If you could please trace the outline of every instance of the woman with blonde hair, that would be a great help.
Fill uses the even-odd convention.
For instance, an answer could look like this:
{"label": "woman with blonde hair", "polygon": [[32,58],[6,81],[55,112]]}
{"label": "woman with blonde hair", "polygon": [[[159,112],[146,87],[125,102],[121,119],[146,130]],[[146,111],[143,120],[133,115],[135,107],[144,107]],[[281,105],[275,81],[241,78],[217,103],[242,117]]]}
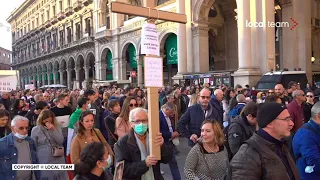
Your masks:
{"label": "woman with blonde hair", "polygon": [[218,180],[222,180],[226,177],[228,169],[229,161],[227,150],[223,145],[225,141],[225,137],[219,123],[215,120],[205,120],[201,126],[201,137],[197,144],[191,149],[186,159],[184,171],[186,178],[191,180],[196,179],[212,180],[213,179]]}
{"label": "woman with blonde hair", "polygon": [[131,110],[137,107],[137,102],[135,98],[131,96],[125,99],[119,116],[117,117],[116,122],[116,132],[115,132],[118,136],[120,138],[125,135],[129,132],[131,128],[129,120],[129,114]]}
{"label": "woman with blonde hair", "polygon": [[[31,138],[35,141],[37,148],[37,153],[39,164],[65,164],[63,144],[64,137],[63,137],[61,128],[57,121],[53,112],[49,110],[42,110],[38,117],[37,122],[37,126],[34,127],[31,132]],[[67,171],[53,171],[47,170],[49,171],[41,171],[41,179],[49,180],[64,179],[68,179]]]}

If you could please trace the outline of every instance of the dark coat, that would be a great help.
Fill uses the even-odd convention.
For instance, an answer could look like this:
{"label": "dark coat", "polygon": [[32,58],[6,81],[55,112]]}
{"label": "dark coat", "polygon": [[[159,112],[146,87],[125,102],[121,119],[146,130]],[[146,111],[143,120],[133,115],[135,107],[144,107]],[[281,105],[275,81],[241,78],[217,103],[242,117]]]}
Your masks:
{"label": "dark coat", "polygon": [[[233,158],[230,164],[231,173],[229,174],[227,179],[242,180],[257,180],[261,179],[274,180],[291,180],[288,174],[285,166],[280,158],[276,153],[275,144],[266,140],[258,135],[259,134],[254,133],[250,140],[255,143],[255,145],[259,147],[260,151],[260,157],[258,152],[253,148],[246,143],[241,146],[239,150]],[[289,151],[286,145],[282,145],[282,150],[288,160],[290,167],[295,178],[295,180],[299,180],[299,174],[294,161],[291,156]],[[263,168],[262,166],[261,159],[262,157],[265,164]]]}
{"label": "dark coat", "polygon": [[246,118],[243,114],[242,118],[241,116],[238,116],[234,119],[232,119],[231,123],[228,130],[228,143],[231,151],[233,155],[235,155],[244,141],[245,141],[251,137],[255,131],[255,126],[251,126],[245,118]]}
{"label": "dark coat", "polygon": [[[183,135],[184,137],[189,139],[189,143],[188,141],[189,146],[193,146],[194,144],[190,139],[191,134],[195,134],[199,137],[200,137],[201,131],[201,125],[203,121],[207,119],[209,120],[213,120],[217,117],[216,113],[210,103],[209,102],[207,116],[206,118],[204,112],[202,109],[201,104],[196,104],[187,108],[187,111],[182,115],[177,124],[177,128],[179,133]],[[218,123],[223,127],[222,123],[224,122],[222,120]]]}
{"label": "dark coat", "polygon": [[[167,121],[162,111],[160,110],[159,114],[160,126],[160,132],[161,132],[164,139],[164,142],[167,143],[168,143],[172,136],[171,131],[170,133],[169,127],[167,123]],[[172,127],[174,133],[175,130],[172,122]]]}
{"label": "dark coat", "polygon": [[216,117],[215,116],[215,120],[220,121],[218,122],[223,122],[223,112],[224,114],[222,103],[220,102],[214,97],[215,98],[211,98],[210,103],[211,104],[213,108],[215,113],[214,113]]}
{"label": "dark coat", "polygon": [[[130,132],[118,140],[118,141],[115,145],[115,163],[122,161],[125,161],[124,166],[123,176],[123,180],[140,180],[142,175],[148,171],[149,169],[150,168],[146,166],[145,160],[141,162],[141,153],[137,144],[133,129],[131,129]],[[168,163],[172,158],[172,151],[164,142],[161,148],[161,160],[154,166],[153,167],[153,171],[155,180],[163,180],[163,178],[160,171],[160,163]]]}

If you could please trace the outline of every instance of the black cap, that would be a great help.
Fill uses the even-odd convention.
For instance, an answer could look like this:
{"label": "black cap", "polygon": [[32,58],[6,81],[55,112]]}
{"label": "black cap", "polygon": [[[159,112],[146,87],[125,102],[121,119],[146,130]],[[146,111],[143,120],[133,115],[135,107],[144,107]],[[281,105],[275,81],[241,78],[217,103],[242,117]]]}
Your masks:
{"label": "black cap", "polygon": [[272,102],[268,103],[265,103],[260,106],[259,107],[257,118],[259,127],[262,128],[266,127],[266,126],[274,120],[275,120],[278,115],[284,110],[287,109],[286,106],[278,103]]}
{"label": "black cap", "polygon": [[88,90],[86,90],[84,94],[84,96],[88,97],[87,96],[95,95],[96,93],[94,90],[90,89]]}

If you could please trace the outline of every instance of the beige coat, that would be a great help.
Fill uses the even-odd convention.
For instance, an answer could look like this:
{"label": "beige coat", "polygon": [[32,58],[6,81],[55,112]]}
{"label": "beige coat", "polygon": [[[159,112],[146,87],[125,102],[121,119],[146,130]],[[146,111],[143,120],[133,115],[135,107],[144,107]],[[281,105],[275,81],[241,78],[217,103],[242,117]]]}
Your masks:
{"label": "beige coat", "polygon": [[[89,143],[84,136],[80,136],[78,133],[73,139],[72,141],[70,153],[71,161],[74,165],[75,164],[80,162],[80,154],[83,148]],[[104,144],[107,148],[108,149],[108,153],[114,156],[114,154],[110,146],[106,141],[99,129],[94,128],[95,132],[93,130],[92,133],[92,140],[95,142],[100,142]]]}

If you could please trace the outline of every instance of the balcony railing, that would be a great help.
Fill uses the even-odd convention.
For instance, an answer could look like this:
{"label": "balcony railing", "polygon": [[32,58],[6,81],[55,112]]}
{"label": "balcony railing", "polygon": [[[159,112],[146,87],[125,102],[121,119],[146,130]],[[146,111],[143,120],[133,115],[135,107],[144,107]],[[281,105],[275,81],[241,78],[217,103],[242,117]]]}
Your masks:
{"label": "balcony railing", "polygon": [[73,3],[73,8],[75,12],[79,11],[82,7],[82,2],[79,0],[77,0],[77,1]]}
{"label": "balcony railing", "polygon": [[94,1],[92,0],[84,0],[82,1],[85,6],[87,6]]}
{"label": "balcony railing", "polygon": [[52,26],[52,24],[50,20],[47,20],[45,23],[45,27],[48,28]]}
{"label": "balcony railing", "polygon": [[112,35],[112,30],[106,29],[102,29],[102,30],[96,33],[95,35],[95,39],[100,39],[107,38],[107,39],[111,37]]}
{"label": "balcony railing", "polygon": [[61,20],[65,18],[65,13],[63,12],[59,12],[58,15],[58,19]]}
{"label": "balcony railing", "polygon": [[54,24],[58,22],[58,20],[57,16],[55,16],[51,18],[51,24]]}
{"label": "balcony railing", "polygon": [[72,7],[67,7],[65,10],[65,14],[66,16],[70,16],[73,12],[73,11]]}

